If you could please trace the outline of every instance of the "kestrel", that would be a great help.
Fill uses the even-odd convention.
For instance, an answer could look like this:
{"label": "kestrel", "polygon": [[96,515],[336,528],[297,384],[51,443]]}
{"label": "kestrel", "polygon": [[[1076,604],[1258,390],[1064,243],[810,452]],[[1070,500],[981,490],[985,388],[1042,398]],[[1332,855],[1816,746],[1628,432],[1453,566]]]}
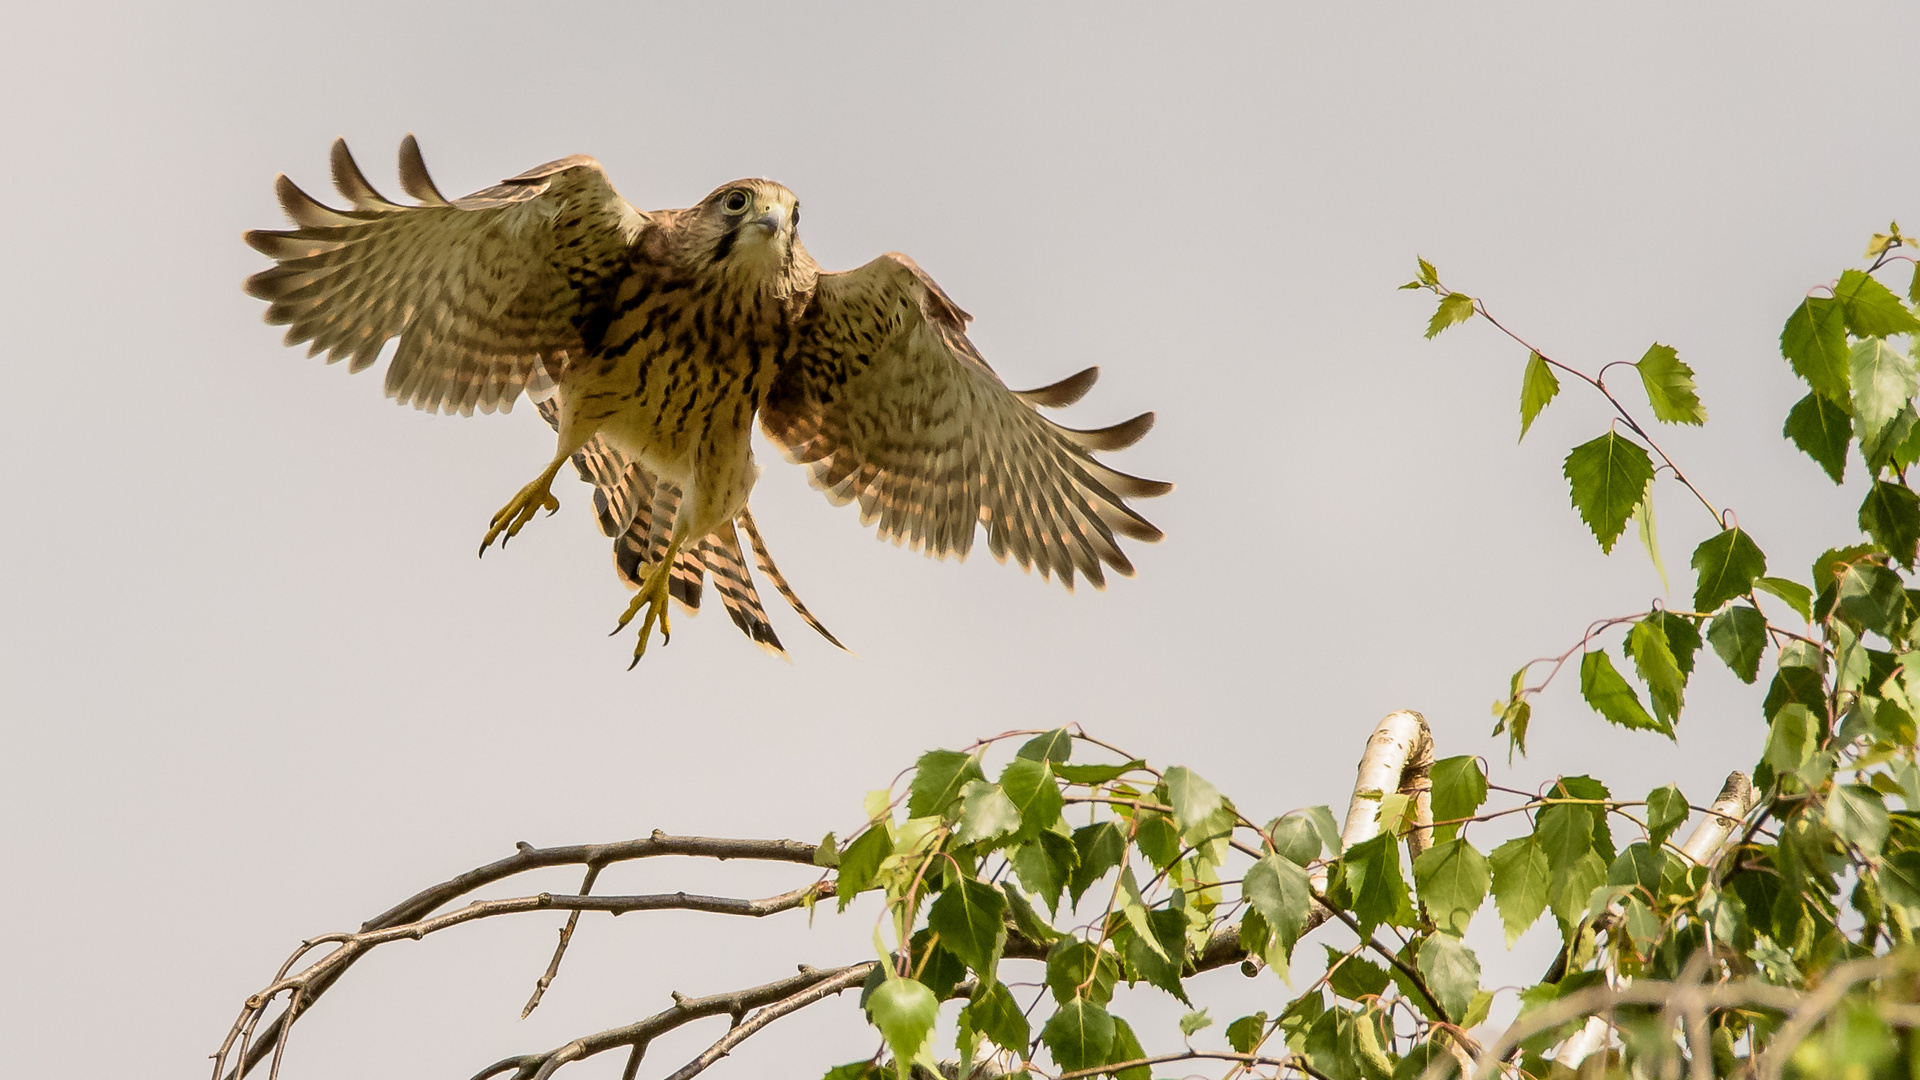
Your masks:
{"label": "kestrel", "polygon": [[332,146],[332,179],[350,209],[326,207],[280,175],[275,190],[295,229],[248,231],[245,241],[278,264],[248,279],[247,292],[269,303],[266,321],[290,326],[285,340],[359,371],[376,362],[389,338],[400,338],[385,377],[386,395],[426,411],[504,413],[524,392],[559,434],[554,459],[493,517],[479,549],[513,537],[539,509],[558,510],[550,485],[568,459],[595,488],[594,504],[621,578],[637,592],[615,630],[645,611],[633,659],[643,656],[656,623],[667,640],[669,596],[694,610],[709,572],[733,621],[758,645],[782,653],[747,569],[738,536],[743,532],[761,570],[810,626],[838,645],[779,576],[747,509],[757,470],[749,444],[753,422],[838,505],[856,501],[880,536],[939,557],[966,555],[982,525],[993,555],[1073,585],[1076,573],[1102,588],[1106,571],[1134,573],[1117,537],[1157,542],[1163,534],[1124,501],[1164,494],[1172,485],[1116,472],[1091,455],[1132,445],[1153,426],[1152,412],[1096,431],[1059,427],[1036,410],[1071,405],[1095,383],[1097,367],[1031,391],[1010,391],[964,335],[969,318],[910,257],[890,252],[851,272],[823,272],[797,236],[801,207],[790,190],[764,178],[727,183],[690,208],[640,212],[619,196],[593,157],[567,156],[451,202],[435,188],[411,134],[399,147],[400,185],[419,205],[394,204],[369,185],[341,140]]}

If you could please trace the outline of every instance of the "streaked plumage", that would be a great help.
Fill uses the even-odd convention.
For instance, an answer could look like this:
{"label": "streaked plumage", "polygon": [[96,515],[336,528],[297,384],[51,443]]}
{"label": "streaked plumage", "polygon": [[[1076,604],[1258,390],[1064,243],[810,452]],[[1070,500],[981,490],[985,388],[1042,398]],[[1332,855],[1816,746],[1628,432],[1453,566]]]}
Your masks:
{"label": "streaked plumage", "polygon": [[758,567],[810,626],[838,645],[779,576],[746,508],[757,470],[749,448],[752,420],[837,503],[855,502],[881,536],[940,557],[966,555],[981,524],[993,554],[1072,585],[1077,574],[1101,588],[1107,571],[1133,573],[1117,537],[1154,541],[1162,535],[1124,500],[1164,494],[1171,486],[1110,470],[1091,454],[1132,445],[1152,426],[1152,413],[1096,431],[1061,428],[1035,411],[1072,405],[1094,384],[1096,368],[1030,392],[1009,391],[965,337],[966,314],[910,259],[894,252],[847,273],[823,273],[797,236],[799,203],[775,182],[748,179],[723,186],[690,209],[639,212],[618,196],[595,160],[579,155],[547,164],[456,201],[438,193],[410,135],[400,146],[401,186],[419,205],[396,205],[371,188],[341,141],[333,146],[333,178],[349,209],[327,208],[280,176],[276,189],[295,229],[248,232],[246,241],[278,264],[248,279],[248,292],[269,302],[267,321],[289,325],[287,341],[360,371],[374,362],[389,338],[401,339],[385,378],[387,395],[431,412],[506,412],[524,392],[560,436],[550,467],[497,514],[482,546],[512,537],[539,508],[557,509],[548,485],[567,459],[589,483],[622,580],[639,591],[627,617],[646,610],[637,658],[657,617],[665,634],[667,596],[697,609],[707,575],[732,619],[757,644],[782,652],[745,564],[742,533]]}

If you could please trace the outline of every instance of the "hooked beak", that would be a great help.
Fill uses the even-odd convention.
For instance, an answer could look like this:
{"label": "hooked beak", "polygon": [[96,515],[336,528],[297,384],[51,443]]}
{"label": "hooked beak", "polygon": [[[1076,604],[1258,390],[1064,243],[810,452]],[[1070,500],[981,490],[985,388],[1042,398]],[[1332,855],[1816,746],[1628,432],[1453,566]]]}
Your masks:
{"label": "hooked beak", "polygon": [[784,231],[787,218],[787,213],[784,207],[776,204],[751,220],[750,224],[764,228],[770,235],[778,235]]}

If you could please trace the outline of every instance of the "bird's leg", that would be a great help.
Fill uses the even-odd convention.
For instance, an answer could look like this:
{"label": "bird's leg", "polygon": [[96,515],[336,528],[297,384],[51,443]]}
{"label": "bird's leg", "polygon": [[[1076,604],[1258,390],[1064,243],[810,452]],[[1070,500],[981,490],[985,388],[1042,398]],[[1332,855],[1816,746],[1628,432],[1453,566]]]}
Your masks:
{"label": "bird's leg", "polygon": [[649,644],[652,630],[657,619],[661,634],[663,646],[670,642],[669,589],[674,562],[682,541],[676,536],[669,543],[664,554],[649,572],[612,633],[619,633],[645,606],[646,610],[629,670],[642,658]]}
{"label": "bird's leg", "polygon": [[550,493],[550,486],[568,455],[560,455],[533,481],[524,486],[513,499],[494,515],[479,550],[481,556],[498,536],[503,548],[511,537],[515,536],[539,509],[545,508],[550,514],[559,510],[559,501]]}

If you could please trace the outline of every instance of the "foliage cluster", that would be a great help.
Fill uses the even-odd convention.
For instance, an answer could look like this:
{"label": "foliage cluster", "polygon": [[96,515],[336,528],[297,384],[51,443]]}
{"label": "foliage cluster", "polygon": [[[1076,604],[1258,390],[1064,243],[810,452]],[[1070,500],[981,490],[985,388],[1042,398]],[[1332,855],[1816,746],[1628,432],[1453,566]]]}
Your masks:
{"label": "foliage cluster", "polygon": [[[1534,694],[1572,663],[1584,698],[1606,722],[1673,737],[1698,660],[1709,652],[1745,683],[1769,676],[1754,784],[1760,797],[1721,849],[1690,858],[1679,831],[1702,806],[1670,785],[1629,799],[1593,776],[1560,776],[1534,792],[1496,785],[1478,758],[1448,757],[1432,767],[1430,823],[1407,792],[1377,792],[1378,835],[1346,847],[1326,806],[1257,821],[1188,767],[1157,768],[1073,729],[926,753],[903,788],[869,795],[866,826],[846,844],[822,844],[841,908],[868,891],[885,899],[874,943],[881,959],[861,999],[883,1042],[871,1059],[833,1069],[828,1080],[891,1076],[905,1065],[942,1070],[933,1032],[944,1002],[956,1002],[957,1044],[948,1075],[1150,1078],[1161,1061],[1217,1058],[1229,1077],[1242,1073],[1373,1080],[1445,1074],[1484,1052],[1509,1074],[1544,1078],[1560,1068],[1548,1056],[1598,1013],[1614,1031],[1596,1062],[1619,1075],[1919,1075],[1920,771],[1915,762],[1915,717],[1920,715],[1920,592],[1909,587],[1920,547],[1920,499],[1907,475],[1920,458],[1920,317],[1882,278],[1913,261],[1897,225],[1871,241],[1867,265],[1811,292],[1786,320],[1780,350],[1811,392],[1788,412],[1783,433],[1838,484],[1856,455],[1867,481],[1857,516],[1800,579],[1770,566],[1760,539],[1695,485],[1606,379],[1617,365],[1633,368],[1654,421],[1705,424],[1693,369],[1664,343],[1587,375],[1512,334],[1474,297],[1449,289],[1425,259],[1410,287],[1439,295],[1427,336],[1480,317],[1523,346],[1521,438],[1569,378],[1602,396],[1614,415],[1608,431],[1572,449],[1563,463],[1573,505],[1606,553],[1632,524],[1663,577],[1651,494],[1664,477],[1712,516],[1712,534],[1694,549],[1692,603],[1600,619],[1566,653],[1521,667],[1495,711],[1500,732],[1524,755]],[[1241,960],[1276,971],[1272,1007],[1219,1025],[1199,1010],[1180,1022],[1183,1050],[1152,1056],[1131,1023],[1111,1010],[1116,984],[1143,984],[1186,1003],[1193,975]],[[1503,1042],[1484,1048],[1471,1033],[1494,1002],[1464,933],[1474,917],[1497,917],[1509,942],[1550,913],[1563,940],[1554,967],[1518,993],[1520,1016]],[[1284,981],[1305,933],[1330,918],[1351,930],[1350,948],[1326,947],[1326,973],[1302,987]],[[1531,829],[1496,846],[1475,843],[1484,823],[1521,814]],[[1623,630],[1617,663],[1603,640]],[[1905,296],[1920,305],[1920,273]]]}

